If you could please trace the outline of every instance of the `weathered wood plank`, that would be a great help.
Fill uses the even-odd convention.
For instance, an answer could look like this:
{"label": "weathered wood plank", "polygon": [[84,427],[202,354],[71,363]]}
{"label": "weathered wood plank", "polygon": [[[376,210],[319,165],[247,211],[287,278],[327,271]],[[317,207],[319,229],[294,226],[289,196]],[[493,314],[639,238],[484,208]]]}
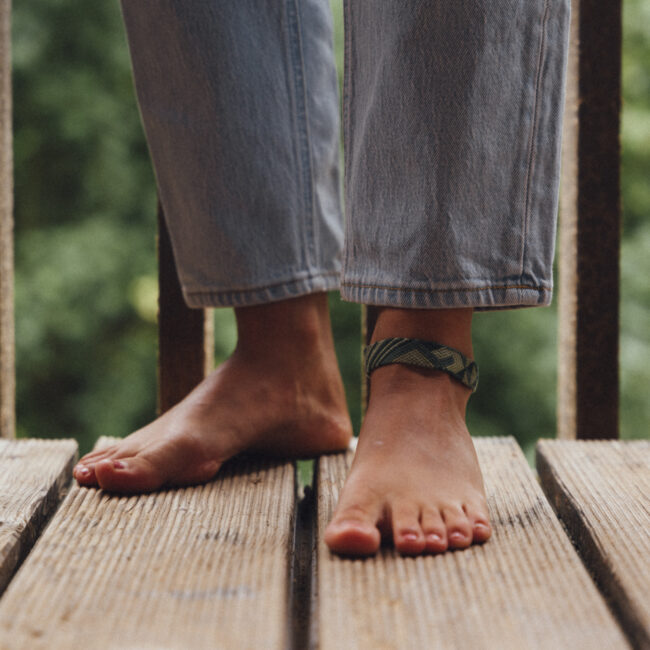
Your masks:
{"label": "weathered wood plank", "polygon": [[104,648],[209,649],[285,648],[288,640],[288,563],[294,512],[294,464],[251,459],[229,463],[215,480],[206,485],[132,497],[111,496],[100,490],[73,488],[0,602],[0,649],[54,650],[81,647]]}
{"label": "weathered wood plank", "polygon": [[212,366],[213,358],[212,314],[210,310],[188,308],[183,297],[176,269],[171,242],[162,208],[159,205],[158,218],[159,309],[158,320],[159,337],[158,358],[158,413],[163,413],[180,401],[203,379]]}
{"label": "weathered wood plank", "polygon": [[620,173],[619,129],[621,94],[621,0],[573,0],[571,34],[563,140],[559,252],[558,436],[562,438],[618,438],[618,349],[619,327]]}
{"label": "weathered wood plank", "polygon": [[544,440],[537,444],[537,464],[542,486],[569,532],[577,548],[601,590],[605,594],[631,640],[640,648],[650,648],[650,440],[626,441],[566,441]]}
{"label": "weathered wood plank", "polygon": [[15,434],[15,405],[13,292],[13,176],[12,131],[11,70],[10,23],[11,5],[10,0],[1,0],[0,5],[0,437],[12,438]]}
{"label": "weathered wood plank", "polygon": [[323,530],[331,515],[353,454],[321,457],[318,468],[319,540],[318,563],[318,624],[321,650],[410,648],[437,649],[493,648],[520,650],[524,648],[627,649],[628,644],[553,513],[513,438],[476,439],[475,443],[483,468],[494,535],[486,545],[430,557],[400,558],[391,549],[383,549],[376,558],[364,560],[342,559],[331,554],[323,543]]}
{"label": "weathered wood plank", "polygon": [[0,440],[0,594],[2,593],[20,563],[30,550],[41,530],[56,508],[71,478],[73,465],[77,455],[77,443],[72,440]]}

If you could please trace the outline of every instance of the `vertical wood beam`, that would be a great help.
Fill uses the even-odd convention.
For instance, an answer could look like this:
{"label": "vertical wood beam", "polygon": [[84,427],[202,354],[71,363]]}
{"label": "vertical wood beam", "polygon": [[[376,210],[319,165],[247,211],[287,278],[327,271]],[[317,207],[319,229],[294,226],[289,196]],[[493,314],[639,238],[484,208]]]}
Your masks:
{"label": "vertical wood beam", "polygon": [[212,366],[213,360],[213,343],[212,312],[208,310],[188,308],[184,301],[175,265],[170,237],[166,225],[162,208],[159,204],[158,213],[159,312],[158,317],[159,338],[158,357],[158,412],[163,413],[180,401],[203,379]]}
{"label": "vertical wood beam", "polygon": [[621,53],[622,33],[621,0],[573,0],[566,106],[564,122],[559,259],[559,317],[558,438],[618,438],[618,379],[620,207],[620,152],[619,137],[621,90]]}
{"label": "vertical wood beam", "polygon": [[[379,307],[366,305],[362,305],[362,345],[369,345],[377,320],[379,313]],[[362,391],[361,389],[362,411],[362,416],[364,415],[368,404],[369,394],[369,379],[365,373],[365,368],[363,362],[363,353],[361,359],[362,366],[361,371]]]}
{"label": "vertical wood beam", "polygon": [[12,438],[15,434],[15,372],[13,288],[13,187],[11,68],[11,48],[10,44],[11,30],[11,0],[0,0],[0,437]]}

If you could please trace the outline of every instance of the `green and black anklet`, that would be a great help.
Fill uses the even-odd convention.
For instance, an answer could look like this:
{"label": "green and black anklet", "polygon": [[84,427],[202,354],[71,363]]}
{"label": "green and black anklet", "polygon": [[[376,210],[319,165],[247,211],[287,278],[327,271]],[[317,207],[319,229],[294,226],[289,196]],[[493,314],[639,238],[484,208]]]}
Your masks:
{"label": "green and black anklet", "polygon": [[438,343],[418,339],[404,338],[388,338],[376,342],[364,348],[364,365],[367,376],[376,368],[386,365],[398,363],[439,370],[445,372],[474,392],[478,385],[478,367],[476,362],[470,360],[458,350]]}

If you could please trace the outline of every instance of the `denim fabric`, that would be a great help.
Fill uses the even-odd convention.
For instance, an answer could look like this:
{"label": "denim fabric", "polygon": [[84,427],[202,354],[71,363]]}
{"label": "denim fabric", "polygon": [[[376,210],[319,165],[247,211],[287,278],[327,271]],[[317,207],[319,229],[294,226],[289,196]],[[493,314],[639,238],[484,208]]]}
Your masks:
{"label": "denim fabric", "polygon": [[236,0],[123,0],[122,5],[132,58],[138,99],[185,298],[190,306],[252,305],[339,287],[340,253],[343,238],[339,172],[339,105],[329,5],[321,0]]}
{"label": "denim fabric", "polygon": [[559,175],[560,136],[570,8],[569,0],[467,0],[443,1],[353,0],[346,4],[347,50],[345,104],[347,224],[342,293],[348,299],[371,304],[411,307],[497,307],[550,303]]}
{"label": "denim fabric", "polygon": [[[571,0],[348,0],[346,4],[346,60],[344,110],[346,224],[341,291],[345,299],[371,304],[421,308],[472,307],[483,309],[549,304],[551,296],[562,110]],[[328,0],[237,0],[122,0],[141,110],[185,297],[191,306],[251,305],[338,287],[342,236],[338,173],[338,106]]]}

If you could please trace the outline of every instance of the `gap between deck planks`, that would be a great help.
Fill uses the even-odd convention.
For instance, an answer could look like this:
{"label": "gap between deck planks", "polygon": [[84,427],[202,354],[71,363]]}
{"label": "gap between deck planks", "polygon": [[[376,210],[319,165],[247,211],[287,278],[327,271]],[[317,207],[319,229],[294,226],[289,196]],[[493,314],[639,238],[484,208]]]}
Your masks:
{"label": "gap between deck planks", "polygon": [[537,448],[537,465],[542,485],[556,511],[568,530],[585,563],[602,592],[608,599],[613,609],[636,647],[650,649],[650,440],[608,441],[569,441],[545,440],[539,442]]}
{"label": "gap between deck planks", "polygon": [[241,459],[222,468],[219,479],[201,486],[130,497],[110,496],[100,490],[74,486],[0,601],[0,646],[1,650],[92,648],[238,649],[285,648],[288,642],[288,561],[294,505],[294,467],[292,463]]}
{"label": "gap between deck planks", "polygon": [[318,468],[318,608],[317,613],[321,650],[414,648],[431,649],[479,648],[520,650],[524,648],[573,649],[628,648],[627,642],[589,576],[545,498],[516,442],[511,438],[474,439],[484,475],[494,533],[492,539],[484,545],[436,556],[399,559],[391,549],[383,549],[376,558],[365,560],[344,560],[331,555],[322,541],[322,533],[337,500],[352,454],[320,458]]}
{"label": "gap between deck planks", "polygon": [[[0,602],[0,649],[56,649],[88,644],[96,648],[334,648],[485,648],[625,648],[629,647],[545,499],[513,439],[476,439],[476,444],[484,471],[495,534],[493,540],[484,546],[434,557],[400,558],[387,549],[369,561],[335,558],[314,535],[314,510],[307,499],[300,504],[294,538],[292,528],[296,511],[294,465],[247,459],[228,464],[218,479],[206,485],[137,497],[111,497],[98,490],[73,488]],[[336,500],[352,455],[339,454],[320,458],[318,472],[318,539]]]}
{"label": "gap between deck planks", "polygon": [[20,563],[30,550],[44,526],[56,508],[70,479],[72,468],[77,456],[77,442],[70,440],[35,441],[31,440],[0,440],[0,595],[3,592]]}

